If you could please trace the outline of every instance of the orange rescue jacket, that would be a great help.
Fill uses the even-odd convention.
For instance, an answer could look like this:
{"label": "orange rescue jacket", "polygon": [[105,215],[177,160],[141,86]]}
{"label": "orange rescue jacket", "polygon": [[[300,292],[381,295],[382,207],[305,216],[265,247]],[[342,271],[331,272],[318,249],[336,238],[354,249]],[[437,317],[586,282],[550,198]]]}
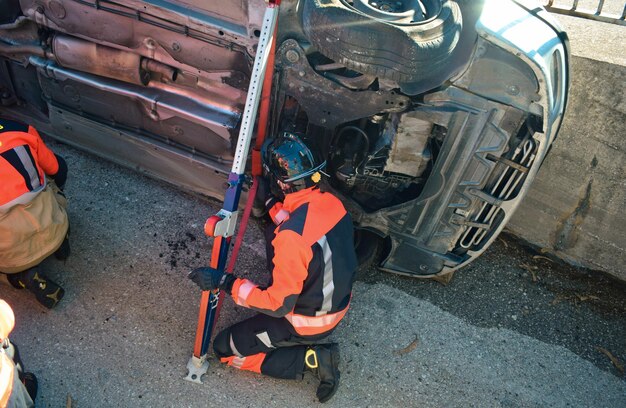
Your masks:
{"label": "orange rescue jacket", "polygon": [[37,131],[33,127],[16,122],[0,119],[0,272],[7,273],[21,272],[36,265],[58,249],[67,233],[69,226],[68,218],[65,209],[66,201],[53,181],[47,182],[46,175],[55,176],[59,170],[59,161],[52,151],[42,141]]}
{"label": "orange rescue jacket", "polygon": [[268,288],[262,288],[246,279],[237,279],[233,285],[232,296],[237,304],[273,316],[286,318],[299,335],[316,335],[330,331],[336,326],[346,313],[350,302],[352,286],[357,265],[353,239],[353,227],[351,218],[340,201],[333,195],[313,187],[286,196],[281,209],[288,218],[276,228],[276,235],[272,242],[275,254],[273,261],[272,282]]}
{"label": "orange rescue jacket", "polygon": [[0,207],[8,207],[15,200],[26,194],[37,192],[43,189],[46,183],[45,175],[55,175],[59,169],[58,161],[55,155],[44,143],[34,127],[17,122],[0,119],[0,180],[2,187],[0,191]]}

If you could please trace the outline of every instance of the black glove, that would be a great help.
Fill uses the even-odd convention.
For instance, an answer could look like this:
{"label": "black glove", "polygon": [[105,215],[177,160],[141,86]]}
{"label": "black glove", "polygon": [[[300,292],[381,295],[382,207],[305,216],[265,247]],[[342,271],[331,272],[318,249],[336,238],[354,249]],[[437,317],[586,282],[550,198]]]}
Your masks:
{"label": "black glove", "polygon": [[203,291],[220,289],[225,291],[229,294],[231,293],[232,287],[236,278],[233,274],[226,274],[222,271],[209,267],[201,267],[193,270],[188,276],[188,278],[198,285]]}
{"label": "black glove", "polygon": [[61,191],[63,191],[65,183],[67,178],[68,172],[68,167],[66,161],[60,156],[55,154],[58,164],[58,170],[56,174],[49,176],[54,180],[56,185],[58,186]]}

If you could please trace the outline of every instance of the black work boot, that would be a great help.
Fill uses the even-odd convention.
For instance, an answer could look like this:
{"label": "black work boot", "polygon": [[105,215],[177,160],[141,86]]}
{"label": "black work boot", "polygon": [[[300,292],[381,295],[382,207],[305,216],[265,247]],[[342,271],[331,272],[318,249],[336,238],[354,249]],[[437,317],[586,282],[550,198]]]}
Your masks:
{"label": "black work boot", "polygon": [[36,400],[38,389],[38,382],[37,378],[34,373],[30,372],[24,372],[22,381],[27,391],[33,402]]}
{"label": "black work boot", "polygon": [[307,370],[312,372],[320,381],[316,394],[320,402],[324,403],[331,399],[335,393],[339,385],[340,373],[338,368],[340,357],[338,343],[330,343],[328,344],[322,344],[313,346],[306,351],[305,358],[305,366]]}
{"label": "black work boot", "polygon": [[40,303],[47,308],[52,309],[61,300],[64,295],[64,289],[54,282],[49,279],[38,270],[34,268],[32,268],[22,272],[8,275],[7,277],[12,286],[19,289],[25,288],[32,292]]}

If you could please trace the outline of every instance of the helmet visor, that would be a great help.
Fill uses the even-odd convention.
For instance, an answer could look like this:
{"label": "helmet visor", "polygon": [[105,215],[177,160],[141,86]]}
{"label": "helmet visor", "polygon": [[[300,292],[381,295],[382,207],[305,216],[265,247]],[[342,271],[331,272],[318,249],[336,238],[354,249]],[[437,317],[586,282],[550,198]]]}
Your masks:
{"label": "helmet visor", "polygon": [[312,174],[322,168],[326,162],[317,165],[310,149],[295,135],[285,132],[282,136],[274,140],[268,148],[264,158],[265,164],[270,172],[280,181],[286,183],[292,182]]}

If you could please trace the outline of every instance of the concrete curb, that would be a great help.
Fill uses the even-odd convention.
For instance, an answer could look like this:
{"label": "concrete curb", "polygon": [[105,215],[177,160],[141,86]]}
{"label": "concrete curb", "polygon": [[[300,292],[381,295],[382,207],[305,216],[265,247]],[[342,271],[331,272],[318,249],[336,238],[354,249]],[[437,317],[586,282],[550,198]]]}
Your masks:
{"label": "concrete curb", "polygon": [[[580,34],[583,30],[576,26],[570,29],[574,54],[571,61],[571,84],[569,104],[560,134],[538,175],[531,189],[507,227],[509,231],[526,241],[547,251],[572,264],[606,272],[622,280],[626,280],[626,245],[623,238],[626,230],[626,137],[626,60],[612,54],[616,48],[626,55],[626,45],[616,45],[613,34],[609,35],[605,49],[607,58],[599,59],[598,50],[591,41],[586,44],[595,51],[591,57],[576,55],[578,49],[589,36]],[[626,31],[625,27],[611,27],[612,30]],[[604,23],[584,22],[607,27]]]}

